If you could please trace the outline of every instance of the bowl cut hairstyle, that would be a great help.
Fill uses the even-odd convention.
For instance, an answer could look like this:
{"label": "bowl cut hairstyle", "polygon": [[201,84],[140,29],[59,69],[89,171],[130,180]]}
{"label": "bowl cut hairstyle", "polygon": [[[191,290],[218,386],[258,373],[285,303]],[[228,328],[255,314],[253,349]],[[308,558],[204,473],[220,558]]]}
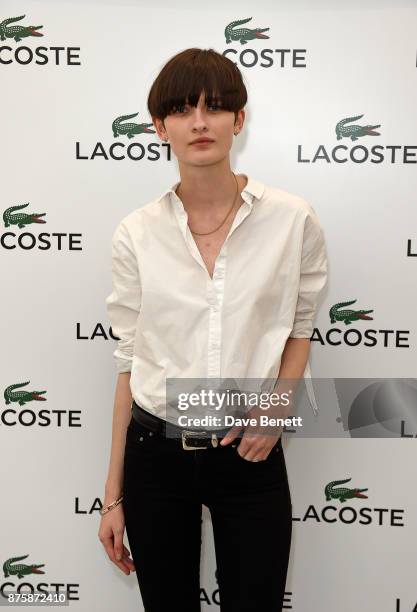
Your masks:
{"label": "bowl cut hairstyle", "polygon": [[154,81],[148,94],[147,105],[150,115],[163,121],[165,117],[178,107],[188,104],[196,107],[200,96],[204,91],[206,105],[218,104],[223,110],[234,112],[236,121],[238,111],[244,107],[247,101],[247,91],[240,71],[236,64],[223,55],[212,49],[189,48],[171,57],[163,67]]}

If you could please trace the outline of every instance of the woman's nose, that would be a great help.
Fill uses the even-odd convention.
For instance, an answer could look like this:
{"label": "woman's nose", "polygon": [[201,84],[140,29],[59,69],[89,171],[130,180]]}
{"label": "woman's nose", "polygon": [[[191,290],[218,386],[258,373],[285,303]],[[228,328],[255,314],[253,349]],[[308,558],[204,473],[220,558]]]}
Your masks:
{"label": "woman's nose", "polygon": [[205,111],[201,109],[197,108],[194,109],[193,120],[194,126],[199,127],[205,126],[207,122],[206,119]]}

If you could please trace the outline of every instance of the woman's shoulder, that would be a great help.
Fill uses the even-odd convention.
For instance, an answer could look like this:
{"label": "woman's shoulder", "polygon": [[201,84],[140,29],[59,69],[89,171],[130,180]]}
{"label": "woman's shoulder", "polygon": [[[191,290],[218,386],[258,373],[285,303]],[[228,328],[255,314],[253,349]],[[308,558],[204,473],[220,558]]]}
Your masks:
{"label": "woman's shoulder", "polygon": [[264,195],[263,198],[266,203],[273,208],[281,212],[284,210],[290,213],[304,215],[315,214],[315,210],[309,201],[305,198],[297,194],[272,185],[265,185]]}
{"label": "woman's shoulder", "polygon": [[162,204],[159,197],[158,199],[151,200],[140,206],[134,209],[122,217],[119,221],[116,229],[122,227],[128,230],[137,229],[152,218],[154,218],[160,215],[162,211]]}

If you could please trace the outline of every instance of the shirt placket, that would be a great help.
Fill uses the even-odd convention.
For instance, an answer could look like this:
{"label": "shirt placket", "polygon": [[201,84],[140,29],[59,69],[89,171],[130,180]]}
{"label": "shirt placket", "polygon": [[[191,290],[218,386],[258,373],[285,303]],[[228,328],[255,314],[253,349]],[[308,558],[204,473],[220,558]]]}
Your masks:
{"label": "shirt placket", "polygon": [[251,211],[251,204],[245,200],[246,206],[239,209],[237,214],[216,260],[213,272],[213,279],[208,275],[206,287],[207,287],[207,298],[210,308],[209,314],[208,337],[207,372],[207,378],[221,378],[222,338],[222,312],[225,290],[225,284],[227,260],[227,249],[229,238],[235,230],[243,221]]}
{"label": "shirt placket", "polygon": [[222,334],[221,317],[221,312],[224,296],[225,274],[227,255],[227,246],[224,244],[217,258],[213,274],[213,279],[207,278],[207,298],[210,308],[209,314],[208,337],[207,372],[207,377],[212,378],[220,377],[221,357],[221,338]]}
{"label": "shirt placket", "polygon": [[207,354],[207,378],[221,378],[222,337],[222,325],[221,316],[225,290],[225,282],[227,259],[227,244],[230,237],[236,229],[250,213],[252,209],[252,195],[242,194],[245,203],[238,210],[228,234],[217,257],[213,272],[213,279],[209,274],[200,252],[193,238],[187,223],[188,217],[181,201],[176,194],[171,193],[174,200],[176,217],[190,253],[203,269],[206,276],[206,299],[209,305],[208,341]]}

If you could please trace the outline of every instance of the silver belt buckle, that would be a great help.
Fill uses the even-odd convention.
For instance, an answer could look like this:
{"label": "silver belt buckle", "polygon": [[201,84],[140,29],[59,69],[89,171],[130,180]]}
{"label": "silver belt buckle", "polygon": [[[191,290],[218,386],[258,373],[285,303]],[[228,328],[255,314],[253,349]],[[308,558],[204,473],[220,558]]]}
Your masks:
{"label": "silver belt buckle", "polygon": [[198,450],[202,449],[202,450],[206,449],[209,445],[210,442],[212,446],[217,446],[218,442],[216,434],[212,433],[211,441],[207,440],[206,446],[192,446],[190,443],[189,445],[187,440],[192,440],[193,437],[198,437],[199,439],[203,435],[208,433],[206,431],[202,431],[198,432],[187,430],[183,430],[181,435],[182,439],[182,443],[183,449],[188,450]]}

